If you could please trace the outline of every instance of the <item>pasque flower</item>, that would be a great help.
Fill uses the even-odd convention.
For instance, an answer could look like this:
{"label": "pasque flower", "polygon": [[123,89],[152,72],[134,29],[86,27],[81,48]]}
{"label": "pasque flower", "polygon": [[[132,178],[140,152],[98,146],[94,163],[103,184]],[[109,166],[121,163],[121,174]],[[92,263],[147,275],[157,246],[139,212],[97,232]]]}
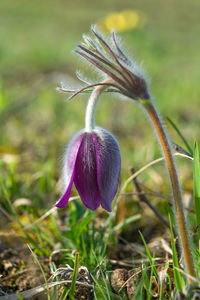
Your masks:
{"label": "pasque flower", "polygon": [[120,172],[120,152],[118,143],[111,133],[104,129],[96,127],[92,132],[79,131],[73,138],[69,145],[65,155],[64,169],[63,173],[66,189],[62,197],[56,205],[58,207],[64,207],[67,205],[70,195],[73,181],[85,206],[92,210],[96,210],[100,205],[108,211],[112,210],[111,204],[117,190]]}
{"label": "pasque flower", "polygon": [[74,183],[85,206],[92,210],[96,210],[101,205],[106,210],[110,212],[112,209],[112,201],[117,191],[121,166],[121,159],[119,145],[117,141],[110,132],[102,128],[94,126],[94,117],[97,101],[103,87],[98,87],[93,92],[89,100],[86,115],[86,124],[85,129],[78,132],[72,139],[66,151],[64,158],[63,179],[66,189],[62,197],[56,204],[57,207],[64,207],[67,205],[70,195],[73,183]]}
{"label": "pasque flower", "polygon": [[[189,277],[189,283],[193,285],[196,272],[194,266],[188,230],[185,217],[181,189],[171,146],[171,142],[164,127],[156,108],[148,91],[148,81],[144,73],[134,60],[130,60],[124,53],[120,46],[113,31],[113,33],[110,41],[106,41],[104,37],[92,27],[93,37],[83,36],[84,41],[75,52],[84,58],[88,62],[101,72],[100,73],[107,79],[98,83],[89,83],[83,80],[88,85],[76,91],[70,90],[62,86],[60,90],[65,92],[74,92],[71,98],[83,91],[94,87],[103,88],[107,91],[118,93],[127,97],[140,103],[144,110],[148,115],[154,127],[164,155],[171,185],[172,191],[172,200],[183,252],[186,266]],[[107,166],[107,170],[115,166],[115,171],[109,174],[114,174],[118,170],[114,162],[109,166],[111,156],[119,165],[119,156],[115,154],[115,159],[111,154],[107,155],[106,144],[96,142],[98,134],[94,135],[92,122],[87,124],[86,131],[89,129],[90,134],[83,137],[76,147],[78,152],[75,164],[71,168],[72,174],[76,174],[76,171],[84,165],[78,158],[90,156],[92,162],[96,162],[96,190],[95,202],[91,205],[92,201],[92,197],[88,197],[91,201],[86,202],[82,195],[89,195],[89,184],[91,177],[85,179],[87,183],[87,191],[83,189],[84,192],[81,191],[82,185],[77,179],[76,175],[72,176],[73,180],[69,182],[69,190],[72,181],[74,180],[76,186],[85,204],[93,209],[101,205],[108,210],[112,207],[110,205],[116,189],[117,175],[114,180],[111,175],[108,176],[113,188],[106,193],[106,189],[104,189],[104,184],[100,184],[102,177],[106,175],[105,168],[99,167],[99,162],[102,160],[97,157],[104,157],[104,161],[108,161]],[[89,164],[89,160],[86,159],[88,165],[85,172],[79,174],[92,174]],[[58,204],[62,203],[62,199],[68,199],[68,188],[65,194]],[[95,112],[95,106],[88,105],[88,113],[91,107]],[[92,148],[96,150],[88,150],[88,145]],[[96,152],[96,161],[95,160],[95,154]],[[104,167],[107,164],[103,163]]]}

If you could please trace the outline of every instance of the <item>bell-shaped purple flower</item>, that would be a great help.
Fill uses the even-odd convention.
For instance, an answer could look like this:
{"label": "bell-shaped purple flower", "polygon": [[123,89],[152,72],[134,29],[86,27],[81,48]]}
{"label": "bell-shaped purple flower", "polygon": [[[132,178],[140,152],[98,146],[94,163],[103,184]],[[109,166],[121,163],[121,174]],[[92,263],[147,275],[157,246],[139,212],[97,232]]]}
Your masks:
{"label": "bell-shaped purple flower", "polygon": [[112,201],[117,191],[121,166],[121,159],[119,145],[117,141],[112,134],[103,128],[96,127],[92,132],[80,131],[74,136],[69,145],[65,154],[64,161],[63,178],[66,189],[63,195],[56,204],[56,206],[61,208],[65,207],[68,203],[71,191],[72,185],[74,183],[85,206],[92,210],[96,210],[101,205],[106,210],[110,212],[112,209]]}

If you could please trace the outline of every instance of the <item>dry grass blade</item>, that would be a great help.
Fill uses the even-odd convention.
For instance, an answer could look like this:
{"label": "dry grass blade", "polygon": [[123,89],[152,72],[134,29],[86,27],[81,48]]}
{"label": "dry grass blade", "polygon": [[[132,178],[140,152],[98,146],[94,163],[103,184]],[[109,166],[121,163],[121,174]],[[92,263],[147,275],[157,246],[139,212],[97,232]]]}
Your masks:
{"label": "dry grass blade", "polygon": [[[30,224],[25,227],[23,228],[27,230],[28,230],[32,227],[36,225],[40,222],[42,221],[50,215],[55,213],[57,211],[57,207],[53,206],[55,207],[53,207],[44,214],[41,217],[31,224]],[[81,198],[78,196],[74,196],[76,197],[70,197],[69,201],[71,201]]]}
{"label": "dry grass blade", "polygon": [[[170,228],[170,226],[168,222],[159,212],[154,205],[150,202],[146,196],[142,191],[136,177],[133,180],[133,182],[135,186],[138,193],[138,196],[140,200],[141,201],[147,204],[148,206],[161,221],[163,224],[169,228]],[[135,173],[133,167],[131,170],[132,175],[133,174]]]}
{"label": "dry grass blade", "polygon": [[38,270],[38,267],[34,267],[36,268],[29,268],[24,270],[8,276],[3,278],[0,278],[0,283],[6,281],[10,280],[19,276],[25,273],[37,271],[35,270]]}
{"label": "dry grass blade", "polygon": [[9,219],[8,220],[12,222],[15,221],[14,217],[13,217],[7,213],[7,212],[1,205],[0,207],[0,212],[5,216]]}
{"label": "dry grass blade", "polygon": [[[157,159],[152,161],[141,168],[133,174],[126,180],[121,189],[119,195],[117,199],[117,205],[120,201],[121,195],[125,193],[126,188],[128,185],[128,184],[132,182],[132,180],[142,173],[147,169],[152,166],[162,161],[164,161],[164,159],[165,158],[161,157]],[[193,157],[189,156],[188,155],[176,152],[176,153],[172,154],[175,156],[179,156],[185,158],[186,158],[193,161]]]}
{"label": "dry grass blade", "polygon": [[195,277],[190,275],[183,270],[179,268],[175,267],[175,269],[176,269],[181,273],[187,277],[189,279],[191,279],[199,285],[200,284],[200,280],[199,279]]}
{"label": "dry grass blade", "polygon": [[[31,299],[31,298],[39,295],[45,292],[47,287],[46,288],[46,284],[42,284],[44,285],[41,285],[32,289],[22,292],[21,295],[23,298],[24,299]],[[48,287],[49,289],[56,286],[64,284],[66,285],[70,285],[72,281],[73,280],[63,280],[65,281],[61,281],[48,283]],[[19,300],[19,296],[16,294],[11,294],[9,295],[8,295],[0,297],[1,300]],[[87,288],[93,289],[93,285],[85,283],[78,281],[76,281],[76,285],[81,285]]]}

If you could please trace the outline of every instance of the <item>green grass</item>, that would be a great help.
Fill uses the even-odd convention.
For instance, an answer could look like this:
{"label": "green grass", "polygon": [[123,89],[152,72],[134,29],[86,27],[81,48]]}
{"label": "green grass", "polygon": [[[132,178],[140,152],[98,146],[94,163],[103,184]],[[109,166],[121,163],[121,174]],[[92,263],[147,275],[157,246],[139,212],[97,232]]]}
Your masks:
{"label": "green grass", "polygon": [[173,262],[174,277],[176,288],[177,290],[183,292],[185,284],[183,279],[179,270],[180,268],[180,267],[177,254],[176,247],[174,239],[173,227],[172,223],[172,219],[169,213],[170,232],[171,234],[171,244],[172,250],[173,256],[172,254]]}
{"label": "green grass", "polygon": [[[200,6],[197,0],[188,1],[170,0],[165,3],[158,0],[132,1],[91,1],[49,1],[2,0],[0,4],[0,174],[0,233],[14,232],[18,235],[24,237],[24,244],[29,243],[36,258],[49,257],[54,250],[67,249],[59,258],[59,265],[52,265],[52,270],[68,264],[74,269],[72,284],[63,290],[73,298],[78,265],[86,267],[90,272],[94,286],[94,298],[99,299],[125,299],[124,293],[113,291],[108,279],[116,266],[111,263],[113,257],[120,262],[128,246],[120,240],[126,240],[129,246],[139,243],[141,248],[138,255],[142,260],[146,249],[148,260],[141,264],[141,276],[137,278],[134,299],[152,298],[153,275],[157,278],[159,270],[154,260],[157,254],[149,246],[154,237],[161,238],[165,230],[153,214],[139,202],[136,195],[130,195],[134,190],[130,183],[126,190],[125,219],[120,224],[116,224],[115,214],[109,215],[101,210],[94,212],[88,211],[78,199],[70,202],[66,209],[59,209],[40,222],[30,226],[53,207],[61,194],[60,177],[64,148],[74,133],[84,127],[84,114],[88,94],[79,96],[71,102],[64,102],[65,96],[54,91],[61,80],[76,87],[75,71],[79,69],[90,78],[98,78],[95,72],[84,65],[72,52],[81,39],[82,33],[88,33],[91,24],[96,23],[113,11],[121,11],[125,9],[135,9],[144,13],[146,20],[144,26],[122,32],[121,37],[130,54],[143,65],[152,78],[151,89],[164,120],[168,117],[172,126],[168,127],[171,139],[192,154],[190,145],[196,140],[194,151],[194,165],[182,157],[177,159],[183,190],[183,195],[191,197],[194,189],[194,199],[188,217],[197,272],[199,277],[200,265],[198,226],[200,221],[199,210],[199,156],[198,152],[200,115],[199,110],[200,85],[199,54]],[[130,166],[139,169],[149,162],[161,156],[160,151],[147,120],[140,108],[131,101],[121,101],[113,95],[105,94],[97,107],[96,123],[112,132],[120,142],[122,158],[122,169],[119,190],[130,175]],[[183,291],[183,281],[188,277],[177,271],[180,266],[176,253],[172,231],[167,235],[173,252],[173,265],[167,260],[162,267],[166,272],[167,281],[158,282],[161,287],[167,286],[165,295],[160,288],[158,295],[159,299],[163,299],[174,290],[174,283],[169,271],[173,268],[176,288]],[[164,164],[160,163],[148,169],[139,176],[138,180],[158,193],[170,198],[170,193]],[[150,200],[167,218],[166,199],[149,196]],[[78,264],[72,252],[76,250],[80,254]],[[22,197],[29,201],[24,204],[17,204]],[[55,295],[59,295],[59,287],[54,287]],[[73,186],[72,196],[78,196]],[[120,253],[116,252],[123,244],[124,248]],[[133,260],[132,254],[136,255],[134,251],[127,257]],[[142,232],[142,243],[138,230]],[[149,234],[147,228],[153,227]],[[96,275],[99,269],[100,278]]]}

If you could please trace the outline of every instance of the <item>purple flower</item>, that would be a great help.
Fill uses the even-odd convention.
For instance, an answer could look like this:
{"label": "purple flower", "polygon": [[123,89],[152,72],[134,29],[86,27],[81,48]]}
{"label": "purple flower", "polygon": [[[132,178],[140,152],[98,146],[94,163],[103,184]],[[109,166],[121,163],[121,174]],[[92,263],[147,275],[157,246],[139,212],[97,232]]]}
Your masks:
{"label": "purple flower", "polygon": [[68,203],[71,191],[72,185],[74,183],[85,206],[92,210],[96,210],[101,205],[106,210],[110,212],[112,209],[112,201],[117,191],[121,166],[121,159],[119,145],[117,141],[111,133],[104,129],[96,126],[91,132],[87,132],[84,130],[79,131],[72,139],[65,154],[64,161],[63,178],[66,189],[63,195],[57,203],[56,206],[61,208],[65,207]]}

